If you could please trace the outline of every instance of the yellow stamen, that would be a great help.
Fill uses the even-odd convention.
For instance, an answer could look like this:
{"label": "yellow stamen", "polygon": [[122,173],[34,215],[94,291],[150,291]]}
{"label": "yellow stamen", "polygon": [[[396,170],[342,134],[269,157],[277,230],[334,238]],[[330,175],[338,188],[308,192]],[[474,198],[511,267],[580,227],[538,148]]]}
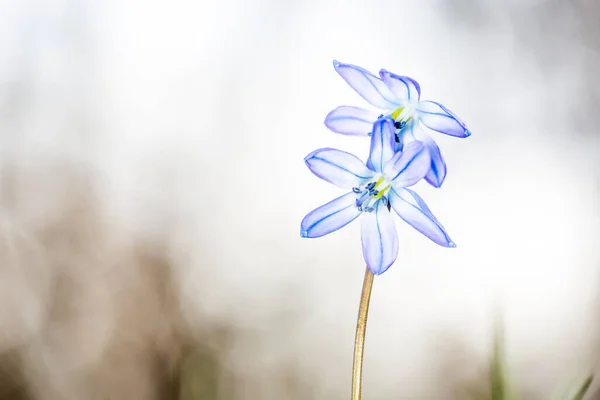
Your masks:
{"label": "yellow stamen", "polygon": [[388,189],[389,189],[390,185],[387,185],[386,187],[378,191],[378,194],[375,196],[373,197],[376,199],[380,199],[385,193]]}
{"label": "yellow stamen", "polygon": [[376,189],[378,186],[379,185],[383,182],[384,178],[382,175],[376,182],[376,183],[373,187],[372,189]]}
{"label": "yellow stamen", "polygon": [[397,120],[397,119],[403,110],[404,108],[402,107],[400,107],[391,113],[391,115],[392,119]]}

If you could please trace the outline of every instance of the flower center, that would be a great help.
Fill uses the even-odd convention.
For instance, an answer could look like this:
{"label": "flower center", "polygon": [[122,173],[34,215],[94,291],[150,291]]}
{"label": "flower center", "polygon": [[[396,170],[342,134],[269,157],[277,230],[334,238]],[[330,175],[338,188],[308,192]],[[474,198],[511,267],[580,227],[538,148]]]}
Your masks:
{"label": "flower center", "polygon": [[404,106],[396,108],[390,115],[394,122],[395,129],[397,130],[395,137],[396,143],[400,143],[400,138],[401,132],[407,125],[416,115],[416,108],[410,104]]}
{"label": "flower center", "polygon": [[393,111],[390,115],[392,119],[397,122],[407,122],[415,116],[416,112],[416,108],[412,104],[408,104],[403,106],[399,107]]}
{"label": "flower center", "polygon": [[374,211],[379,201],[382,201],[389,211],[390,207],[389,201],[386,195],[390,187],[390,181],[382,175],[375,177],[365,185],[361,187],[353,187],[353,192],[357,194],[356,202],[355,204],[359,211],[370,212]]}

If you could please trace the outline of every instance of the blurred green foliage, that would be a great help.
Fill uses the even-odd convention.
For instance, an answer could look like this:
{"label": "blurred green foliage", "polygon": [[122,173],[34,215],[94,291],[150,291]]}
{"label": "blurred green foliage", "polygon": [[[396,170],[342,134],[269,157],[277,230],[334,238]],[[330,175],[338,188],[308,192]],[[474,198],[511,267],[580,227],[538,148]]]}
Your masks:
{"label": "blurred green foliage", "polygon": [[194,350],[185,357],[181,365],[180,374],[180,387],[179,400],[197,400],[212,399],[227,400],[221,387],[221,376],[222,367],[218,355],[214,352],[198,350]]}
{"label": "blurred green foliage", "polygon": [[[523,400],[516,394],[516,387],[511,384],[505,357],[503,331],[499,324],[494,334],[493,347],[490,370],[490,400]],[[591,385],[593,380],[593,374],[589,374],[585,379],[572,393],[561,396],[556,400],[583,400]]]}
{"label": "blurred green foliage", "polygon": [[[166,400],[232,400],[246,397],[247,393],[240,392],[240,378],[228,370],[225,359],[226,346],[205,346],[195,343],[194,345],[183,349],[180,362],[175,371],[174,385],[170,386],[159,398]],[[499,327],[494,333],[487,377],[477,379],[469,385],[470,389],[452,397],[454,399],[483,400],[528,400],[520,396],[517,384],[513,381],[506,358],[503,330]],[[27,391],[25,381],[20,374],[21,369],[16,355],[6,354],[0,358],[0,400],[26,400],[32,398]],[[311,384],[316,382],[312,378],[308,379],[305,372],[297,368],[282,368],[277,376],[273,376],[273,384],[285,387],[288,394],[285,400],[305,400],[322,398],[312,391]],[[590,374],[554,400],[592,400],[589,392],[594,376]],[[323,398],[331,399],[339,397],[328,395]],[[219,332],[218,337],[224,337],[223,332]]]}

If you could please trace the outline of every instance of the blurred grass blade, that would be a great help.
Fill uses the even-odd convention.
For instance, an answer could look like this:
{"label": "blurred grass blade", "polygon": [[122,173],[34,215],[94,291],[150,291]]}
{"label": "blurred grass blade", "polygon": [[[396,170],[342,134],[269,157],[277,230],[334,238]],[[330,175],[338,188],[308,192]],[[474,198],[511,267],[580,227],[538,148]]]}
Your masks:
{"label": "blurred grass blade", "polygon": [[501,335],[498,330],[494,336],[493,353],[491,363],[491,394],[492,400],[506,400],[507,392],[507,384],[504,369],[503,350]]}
{"label": "blurred grass blade", "polygon": [[590,374],[583,383],[581,387],[573,397],[572,400],[583,400],[584,397],[591,385],[593,380],[593,374]]}
{"label": "blurred grass blade", "polygon": [[491,400],[515,400],[518,398],[511,388],[510,380],[507,371],[507,364],[505,359],[504,336],[504,331],[501,317],[497,317],[493,340],[493,349],[490,370],[491,396]]}
{"label": "blurred grass blade", "polygon": [[222,369],[218,355],[215,351],[209,349],[197,348],[188,353],[184,358],[180,370],[180,391],[179,400],[211,400],[222,399],[219,376]]}

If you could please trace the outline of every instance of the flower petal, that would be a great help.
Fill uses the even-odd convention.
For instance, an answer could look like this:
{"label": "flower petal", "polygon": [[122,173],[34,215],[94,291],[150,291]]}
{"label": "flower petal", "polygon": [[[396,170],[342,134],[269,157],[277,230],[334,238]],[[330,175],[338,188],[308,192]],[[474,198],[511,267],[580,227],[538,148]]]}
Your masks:
{"label": "flower petal", "polygon": [[429,170],[431,161],[429,153],[423,144],[418,141],[414,141],[405,145],[402,152],[397,152],[384,168],[384,174],[391,180],[393,185],[397,187],[407,187],[415,184],[425,176]]}
{"label": "flower petal", "polygon": [[376,172],[382,172],[385,165],[391,160],[395,153],[395,148],[396,144],[395,139],[395,129],[393,120],[390,118],[382,118],[373,124],[371,141],[370,154],[367,163],[368,168]]}
{"label": "flower petal", "polygon": [[427,132],[418,125],[411,131],[413,137],[422,142],[429,152],[431,160],[430,169],[425,176],[425,180],[434,187],[438,188],[442,185],[446,175],[447,170],[446,165],[439,148],[435,142]]}
{"label": "flower petal", "polygon": [[447,173],[447,168],[444,160],[442,156],[439,148],[436,143],[432,140],[431,140],[425,144],[430,154],[431,162],[430,168],[426,175],[424,179],[431,185],[436,188],[440,188],[444,181]]}
{"label": "flower petal", "polygon": [[356,197],[356,193],[350,192],[312,211],[304,217],[301,223],[301,236],[307,238],[315,238],[323,236],[335,231],[346,225],[358,217],[361,213],[355,205]]}
{"label": "flower petal", "polygon": [[329,148],[323,148],[314,151],[305,157],[305,162],[309,169],[317,176],[341,188],[351,188],[355,186],[359,186],[364,180],[369,179],[373,176],[373,172],[367,168],[361,160],[352,154],[335,149]]}
{"label": "flower petal", "polygon": [[398,189],[391,187],[389,194],[389,200],[392,207],[401,218],[420,232],[439,245],[446,247],[456,247],[443,227],[431,212],[421,197],[413,191],[409,189]]}
{"label": "flower petal", "polygon": [[373,124],[378,118],[380,113],[356,107],[348,106],[340,106],[328,114],[324,122],[327,127],[334,132],[347,135],[362,136],[367,136],[372,133]]}
{"label": "flower petal", "polygon": [[416,125],[414,120],[410,120],[405,127],[400,130],[397,134],[397,142],[395,148],[396,152],[401,152],[407,144],[417,140],[413,131],[417,130],[413,128]]}
{"label": "flower petal", "polygon": [[379,73],[380,77],[395,96],[399,100],[403,103],[415,103],[419,101],[420,97],[420,85],[413,79],[409,77],[396,75],[382,68]]}
{"label": "flower petal", "polygon": [[360,67],[354,65],[341,63],[335,60],[333,63],[335,69],[350,86],[362,97],[373,106],[384,109],[395,109],[399,104],[395,97],[385,84],[380,78],[368,71]]}
{"label": "flower petal", "polygon": [[398,252],[398,238],[394,222],[391,214],[382,201],[378,201],[376,211],[364,213],[361,224],[361,237],[362,241],[363,255],[368,267],[374,274],[379,275],[386,271],[396,260]]}
{"label": "flower petal", "polygon": [[441,104],[431,101],[422,101],[417,104],[417,108],[419,115],[419,120],[426,126],[431,129],[447,135],[464,138],[470,136],[471,134],[464,123],[454,114]]}

